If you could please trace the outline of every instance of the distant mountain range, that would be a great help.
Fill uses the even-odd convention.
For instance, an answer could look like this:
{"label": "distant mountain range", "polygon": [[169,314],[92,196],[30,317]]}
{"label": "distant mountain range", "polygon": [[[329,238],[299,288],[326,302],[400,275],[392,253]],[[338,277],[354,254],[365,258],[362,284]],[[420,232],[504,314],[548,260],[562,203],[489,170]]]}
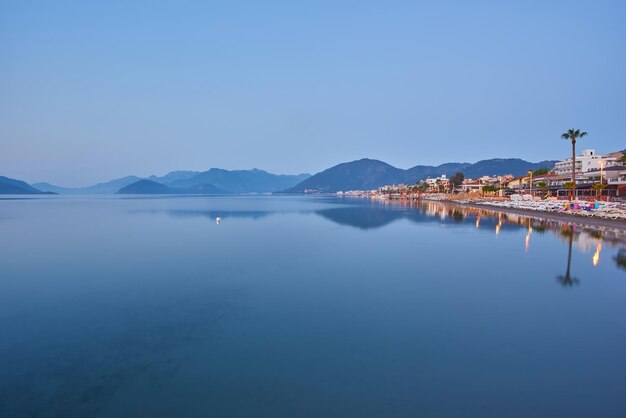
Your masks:
{"label": "distant mountain range", "polygon": [[398,184],[413,184],[428,177],[437,177],[442,175],[451,176],[460,170],[467,178],[475,178],[487,175],[502,175],[511,174],[517,176],[525,175],[529,169],[534,170],[545,167],[550,169],[554,167],[555,161],[545,161],[533,163],[519,159],[497,159],[483,160],[473,164],[469,163],[448,163],[437,166],[419,165],[405,170],[394,167],[382,161],[369,159],[359,160],[340,164],[318,173],[295,186],[284,190],[285,193],[302,193],[306,192],[333,193],[338,191],[357,190],[371,190],[385,185]]}
{"label": "distant mountain range", "polygon": [[211,184],[204,184],[196,185],[186,188],[173,188],[151,180],[143,179],[122,188],[117,192],[120,194],[202,194],[206,195],[213,194],[230,194],[229,192]]}
{"label": "distant mountain range", "polygon": [[213,185],[225,191],[238,194],[249,193],[267,193],[279,191],[292,187],[310,177],[310,174],[290,175],[280,175],[272,174],[262,170],[257,169],[247,170],[235,170],[231,171],[221,169],[213,168],[205,172],[200,173],[190,178],[177,180],[165,184],[171,187],[184,189],[201,185]]}
{"label": "distant mountain range", "polygon": [[160,183],[150,180],[142,179],[135,182],[120,189],[117,193],[122,194],[172,194],[177,193],[177,190],[171,188]]}
{"label": "distant mountain range", "polygon": [[467,178],[474,178],[486,175],[524,175],[529,169],[534,170],[545,167],[552,168],[556,161],[545,161],[533,163],[519,159],[497,159],[483,160],[476,163],[448,163],[437,166],[419,165],[405,170],[394,167],[382,161],[370,159],[362,159],[337,165],[312,176],[308,174],[292,175],[277,175],[259,169],[243,170],[227,170],[215,168],[203,172],[191,171],[174,171],[162,176],[151,176],[145,179],[135,176],[129,176],[81,188],[67,188],[45,183],[37,183],[30,185],[22,181],[0,177],[0,194],[36,194],[47,193],[70,194],[180,194],[218,194],[283,193],[302,193],[309,191],[324,193],[351,190],[368,190],[390,184],[411,184],[429,177],[436,177],[443,174],[450,176],[460,170]]}
{"label": "distant mountain range", "polygon": [[231,194],[270,193],[283,190],[292,187],[311,176],[310,174],[288,175],[277,175],[259,169],[243,170],[228,170],[213,168],[205,172],[189,171],[174,171],[160,177],[154,175],[145,179],[135,176],[129,176],[83,188],[67,188],[45,183],[37,183],[32,186],[40,190],[62,194],[112,194],[119,193],[163,194],[168,193],[187,194]]}
{"label": "distant mountain range", "polygon": [[53,185],[49,183],[34,183],[33,186],[43,191],[53,192],[59,194],[112,194],[117,193],[119,189],[142,179],[136,176],[128,176],[121,178],[112,180],[108,182],[100,183],[91,186],[79,188],[70,188]]}
{"label": "distant mountain range", "polygon": [[33,187],[26,182],[2,176],[0,176],[0,194],[55,194],[50,192],[45,192]]}

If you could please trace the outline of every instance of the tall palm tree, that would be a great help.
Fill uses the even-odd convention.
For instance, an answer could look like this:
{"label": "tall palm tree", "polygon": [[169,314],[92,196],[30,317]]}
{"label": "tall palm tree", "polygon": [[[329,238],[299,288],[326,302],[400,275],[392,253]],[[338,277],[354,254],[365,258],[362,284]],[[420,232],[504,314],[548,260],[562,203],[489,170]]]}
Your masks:
{"label": "tall palm tree", "polygon": [[[561,138],[568,140],[571,140],[572,148],[572,183],[574,183],[574,188],[575,190],[576,178],[576,155],[575,150],[576,140],[583,137],[588,135],[587,132],[582,132],[578,129],[574,130],[575,129],[570,129],[561,135]],[[572,196],[570,193],[570,197]]]}

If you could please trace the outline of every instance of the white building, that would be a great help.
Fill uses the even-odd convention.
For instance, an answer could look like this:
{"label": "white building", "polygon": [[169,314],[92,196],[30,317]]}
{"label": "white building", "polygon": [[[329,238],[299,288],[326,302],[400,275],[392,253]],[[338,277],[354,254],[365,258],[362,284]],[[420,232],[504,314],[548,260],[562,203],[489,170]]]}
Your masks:
{"label": "white building", "polygon": [[[592,149],[582,151],[582,155],[576,156],[576,173],[585,173],[594,170],[599,170],[602,163],[605,169],[619,164],[616,157],[605,155],[597,155],[596,151]],[[554,173],[558,175],[572,175],[572,159],[568,158],[563,161],[557,162],[554,168]]]}
{"label": "white building", "polygon": [[608,169],[590,171],[584,174],[582,180],[586,180],[591,183],[601,182],[601,180],[605,183],[609,185],[613,185],[626,186],[626,167],[617,165],[608,168]]}
{"label": "white building", "polygon": [[437,183],[438,180],[440,184],[444,185],[448,183],[447,175],[443,174],[439,177],[433,178],[428,178],[424,181],[431,187],[436,187]]}

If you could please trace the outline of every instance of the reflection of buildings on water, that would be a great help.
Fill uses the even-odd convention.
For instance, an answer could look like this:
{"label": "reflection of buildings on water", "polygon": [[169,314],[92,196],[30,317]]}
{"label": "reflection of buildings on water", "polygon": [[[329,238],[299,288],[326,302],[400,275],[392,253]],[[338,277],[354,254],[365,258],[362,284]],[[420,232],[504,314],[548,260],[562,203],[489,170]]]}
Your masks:
{"label": "reflection of buildings on water", "polygon": [[575,246],[581,251],[586,253],[596,249],[598,243],[601,242],[601,238],[598,234],[586,233],[582,233],[584,234],[579,234],[575,242]]}
{"label": "reflection of buildings on water", "polygon": [[466,221],[472,222],[476,229],[493,229],[497,238],[503,229],[522,228],[526,230],[524,241],[524,251],[529,251],[534,233],[542,234],[551,231],[559,238],[567,240],[568,245],[574,246],[583,252],[590,254],[590,262],[596,267],[600,262],[603,245],[612,247],[625,246],[615,258],[615,262],[622,268],[626,262],[626,231],[607,227],[575,225],[566,222],[550,220],[531,216],[502,212],[481,208],[470,207],[442,202],[407,199],[382,200],[378,199],[372,199],[372,207],[396,209],[412,209],[427,217],[437,218],[442,222],[462,223]]}

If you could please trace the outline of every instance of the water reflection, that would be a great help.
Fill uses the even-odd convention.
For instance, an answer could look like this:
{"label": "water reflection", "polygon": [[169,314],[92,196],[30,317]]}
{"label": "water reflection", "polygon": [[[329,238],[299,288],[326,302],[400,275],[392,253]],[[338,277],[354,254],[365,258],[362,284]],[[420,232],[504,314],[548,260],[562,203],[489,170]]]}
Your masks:
{"label": "water reflection", "polygon": [[497,223],[495,231],[496,237],[498,237],[499,233],[503,223],[503,217],[502,213],[499,213],[498,216],[498,223]]}
{"label": "water reflection", "polygon": [[565,287],[570,287],[580,282],[580,280],[576,278],[571,276],[571,268],[572,248],[574,236],[574,232],[572,228],[567,228],[562,230],[562,235],[568,237],[568,249],[567,266],[565,274],[557,276],[557,280]]}
{"label": "water reflection", "polygon": [[141,210],[139,211],[133,211],[136,213],[157,215],[164,212],[170,216],[176,218],[198,218],[196,217],[208,218],[212,220],[220,219],[220,224],[223,219],[232,218],[246,218],[256,220],[269,216],[276,213],[271,211],[233,211],[229,210],[225,211],[211,210],[168,210],[164,211],[154,210]]}
{"label": "water reflection", "polygon": [[[457,206],[439,202],[399,201],[384,201],[380,206],[385,210],[390,210],[395,204],[398,208],[411,209],[415,214],[408,212],[403,216],[414,221],[416,216],[425,216],[443,223],[450,218],[454,220],[453,224],[463,224],[465,219],[474,224],[476,230],[487,230],[494,224],[496,239],[504,228],[511,230],[525,228],[526,232],[524,239],[524,253],[529,251],[533,232],[542,234],[552,230],[558,236],[566,238],[568,247],[567,258],[567,265],[565,273],[556,278],[563,286],[568,287],[580,283],[580,279],[573,276],[571,271],[572,251],[574,244],[584,253],[594,252],[590,260],[595,268],[599,265],[603,244],[615,247],[626,245],[626,231],[616,228],[582,225],[536,217],[526,216],[463,206]],[[618,255],[614,259],[619,268],[626,269],[626,247],[619,249]]]}
{"label": "water reflection", "polygon": [[[52,200],[45,209],[36,204],[9,206],[1,212],[13,220],[0,223],[3,270],[0,291],[0,416],[170,416],[254,416],[259,411],[268,416],[410,416],[420,410],[425,415],[457,416],[459,409],[430,401],[454,396],[472,407],[459,413],[468,416],[535,416],[548,407],[545,416],[619,416],[626,406],[619,394],[625,390],[626,365],[620,360],[626,344],[622,318],[626,315],[626,243],[623,230],[575,225],[538,218],[432,202],[389,204],[366,200],[302,198],[165,199],[109,200],[72,200]],[[576,350],[562,350],[575,341]]]}
{"label": "water reflection", "polygon": [[[403,220],[418,224],[433,223],[466,227],[470,226],[481,233],[495,233],[496,239],[504,231],[512,232],[524,228],[524,253],[530,252],[533,233],[544,234],[550,230],[558,237],[567,239],[568,249],[568,267],[565,275],[561,275],[559,280],[567,286],[580,281],[570,276],[571,248],[574,244],[584,253],[592,253],[591,260],[594,266],[599,266],[603,245],[616,246],[625,246],[614,259],[619,267],[626,269],[626,231],[611,227],[580,225],[538,217],[516,214],[439,202],[406,200],[385,201],[355,198],[346,198],[337,200],[327,199],[324,203],[333,203],[332,207],[292,211],[305,214],[313,213],[339,225],[357,228],[364,231],[381,228],[395,222]],[[204,217],[214,220],[218,217],[222,219],[237,218],[259,219],[275,214],[293,212],[288,210],[166,210],[167,214],[175,218]],[[156,214],[160,211],[149,211]]]}
{"label": "water reflection", "polygon": [[620,249],[614,259],[615,262],[618,267],[623,269],[626,270],[626,247]]}
{"label": "water reflection", "polygon": [[596,250],[594,254],[592,259],[594,267],[598,265],[600,254],[602,247],[602,243],[600,242],[598,242],[596,248]]}
{"label": "water reflection", "polygon": [[[403,219],[418,223],[425,222],[436,222],[444,224],[463,226],[473,225],[476,230],[483,232],[493,230],[497,239],[502,231],[526,230],[524,238],[524,253],[530,251],[532,237],[534,233],[543,234],[552,230],[557,237],[565,238],[568,246],[567,257],[567,266],[565,274],[557,276],[558,282],[567,287],[580,283],[580,279],[571,275],[572,249],[575,244],[583,253],[592,253],[591,262],[594,266],[599,266],[603,245],[608,245],[613,247],[626,245],[626,231],[621,229],[599,226],[582,225],[542,218],[449,204],[440,202],[405,200],[387,201],[366,201],[353,203],[353,207],[329,209],[315,212],[325,218],[340,224],[353,226],[362,229],[377,228],[398,220]],[[626,246],[618,251],[614,260],[619,267],[626,270]]]}
{"label": "water reflection", "polygon": [[533,231],[530,221],[529,219],[528,224],[528,229],[525,240],[525,252],[528,252],[530,241],[530,237]]}
{"label": "water reflection", "polygon": [[595,248],[598,241],[608,242],[612,245],[626,244],[626,231],[622,229],[600,226],[584,225],[532,216],[508,213],[486,209],[429,201],[404,200],[386,201],[351,198],[345,198],[346,206],[315,211],[319,215],[338,224],[355,227],[361,229],[372,229],[382,227],[398,220],[408,220],[416,223],[431,222],[449,224],[472,225],[478,230],[483,231],[494,230],[497,237],[502,231],[511,231],[522,228],[527,231],[526,237],[530,237],[534,233],[544,233],[549,230],[558,233],[565,227],[574,230],[574,242],[580,242],[581,250],[586,251],[591,242]]}

